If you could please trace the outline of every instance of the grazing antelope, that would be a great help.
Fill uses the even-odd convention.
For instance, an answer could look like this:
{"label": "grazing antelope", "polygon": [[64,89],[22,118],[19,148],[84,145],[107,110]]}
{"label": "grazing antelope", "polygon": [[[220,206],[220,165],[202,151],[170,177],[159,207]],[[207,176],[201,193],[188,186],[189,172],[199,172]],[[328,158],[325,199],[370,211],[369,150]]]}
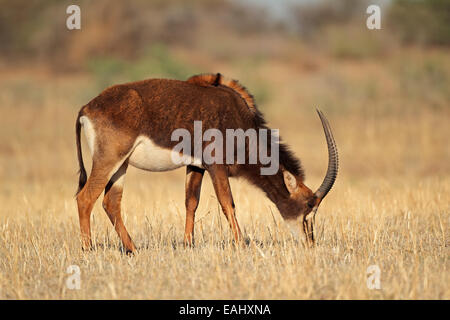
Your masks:
{"label": "grazing antelope", "polygon": [[[194,217],[199,200],[202,181],[205,170],[209,173],[220,205],[229,223],[236,241],[243,239],[235,214],[235,208],[228,177],[243,177],[262,190],[277,207],[285,221],[294,225],[294,232],[302,235],[310,245],[314,243],[313,227],[317,208],[334,184],[338,169],[338,153],[329,123],[322,113],[318,111],[327,141],[329,158],[326,176],[318,190],[314,193],[304,185],[304,174],[299,161],[284,144],[279,143],[279,170],[273,175],[261,175],[262,162],[252,164],[244,163],[225,164],[226,162],[208,164],[204,162],[193,164],[174,163],[171,156],[176,141],[171,141],[171,133],[181,127],[193,133],[195,120],[202,120],[203,130],[214,128],[225,134],[226,129],[267,129],[263,116],[258,110],[251,95],[236,80],[228,80],[220,74],[195,75],[186,81],[162,79],[153,79],[113,86],[105,90],[81,109],[76,122],[77,151],[80,170],[77,200],[83,248],[91,248],[90,221],[91,211],[96,200],[104,190],[103,207],[116,230],[127,252],[134,252],[136,248],[124,225],[121,215],[121,202],[124,178],[128,165],[150,171],[168,171],[186,165],[186,219],[184,241],[186,245],[192,245],[194,237]],[[92,156],[92,170],[88,179],[83,162],[80,135],[81,128],[83,128]],[[251,151],[246,140],[246,159]]]}

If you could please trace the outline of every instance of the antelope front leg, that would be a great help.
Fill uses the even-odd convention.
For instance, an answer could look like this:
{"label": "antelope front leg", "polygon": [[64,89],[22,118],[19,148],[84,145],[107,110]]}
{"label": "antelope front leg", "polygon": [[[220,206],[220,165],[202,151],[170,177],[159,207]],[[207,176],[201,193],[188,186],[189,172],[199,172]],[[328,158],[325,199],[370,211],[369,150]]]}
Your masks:
{"label": "antelope front leg", "polygon": [[233,232],[234,238],[236,242],[240,241],[242,239],[242,235],[235,215],[235,208],[229,183],[227,169],[224,165],[215,165],[208,169],[212,180],[216,195],[223,211],[228,221]]}
{"label": "antelope front leg", "polygon": [[186,212],[186,221],[184,238],[184,242],[185,246],[192,246],[194,243],[194,226],[195,212],[198,206],[199,201],[202,182],[203,175],[205,170],[192,166],[187,166],[186,173],[186,182],[185,189],[186,196],[185,200]]}

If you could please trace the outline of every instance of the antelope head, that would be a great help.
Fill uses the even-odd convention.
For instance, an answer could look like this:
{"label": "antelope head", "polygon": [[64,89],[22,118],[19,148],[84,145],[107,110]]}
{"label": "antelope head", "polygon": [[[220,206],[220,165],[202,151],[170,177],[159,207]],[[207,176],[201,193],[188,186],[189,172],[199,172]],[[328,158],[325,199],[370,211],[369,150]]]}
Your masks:
{"label": "antelope head", "polygon": [[338,170],[338,153],[336,144],[329,123],[321,111],[317,110],[319,116],[322,124],[325,135],[328,148],[328,168],[324,179],[317,191],[313,193],[309,188],[305,186],[299,178],[287,171],[283,169],[283,176],[285,185],[290,195],[288,200],[281,206],[280,210],[286,221],[291,228],[294,235],[298,235],[301,230],[307,242],[311,247],[314,243],[314,230],[315,218],[319,205],[331,189],[336,179]]}

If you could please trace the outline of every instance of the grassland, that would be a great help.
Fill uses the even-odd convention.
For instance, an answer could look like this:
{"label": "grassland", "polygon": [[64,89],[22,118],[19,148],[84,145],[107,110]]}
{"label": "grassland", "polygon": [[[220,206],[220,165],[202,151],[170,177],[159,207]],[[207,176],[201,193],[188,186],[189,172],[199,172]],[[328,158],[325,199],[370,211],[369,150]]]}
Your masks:
{"label": "grassland", "polygon": [[[301,159],[306,171],[306,184],[315,190],[326,171],[326,145],[314,108],[319,107],[326,113],[333,127],[340,152],[341,169],[335,186],[320,208],[317,219],[318,246],[312,250],[303,248],[292,239],[276,209],[260,192],[244,181],[232,180],[239,223],[250,242],[248,248],[234,248],[226,221],[220,211],[209,178],[205,179],[200,205],[196,217],[196,248],[186,250],[182,245],[184,222],[184,169],[166,173],[148,173],[131,168],[127,176],[122,206],[126,225],[139,249],[136,255],[129,257],[123,254],[116,234],[99,204],[94,208],[92,226],[96,249],[86,253],[80,249],[78,218],[74,194],[77,182],[74,125],[78,109],[96,95],[110,78],[96,72],[56,75],[37,68],[4,68],[0,80],[0,270],[0,299],[82,299],[86,298],[151,299],[187,298],[230,299],[450,299],[449,251],[450,149],[448,139],[450,135],[450,62],[448,51],[411,49],[392,53],[383,59],[340,60],[306,53],[286,59],[268,59],[250,64],[244,58],[236,62],[216,61],[181,50],[172,53],[181,66],[188,61],[199,71],[218,71],[242,81],[255,95],[271,126],[279,129],[282,136]],[[66,287],[67,267],[76,264],[81,268],[81,290],[71,290]],[[366,269],[371,265],[378,265],[381,271],[381,290],[368,290]],[[148,70],[148,77],[159,76]]]}

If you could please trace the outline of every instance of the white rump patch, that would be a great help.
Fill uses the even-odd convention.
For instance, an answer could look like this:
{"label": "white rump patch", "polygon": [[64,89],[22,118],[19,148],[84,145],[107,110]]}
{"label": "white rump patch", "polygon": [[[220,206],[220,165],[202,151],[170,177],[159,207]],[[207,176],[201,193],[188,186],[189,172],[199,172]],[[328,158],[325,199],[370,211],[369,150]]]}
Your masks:
{"label": "white rump patch", "polygon": [[[129,164],[137,168],[149,171],[157,171],[157,172],[173,170],[186,165],[183,163],[177,163],[172,160],[174,154],[178,154],[175,151],[168,149],[163,148],[157,145],[149,138],[145,136],[139,136],[136,140],[134,148],[129,158]],[[195,162],[191,161],[192,165]]]}
{"label": "white rump patch", "polygon": [[87,140],[88,146],[90,150],[91,154],[91,157],[94,153],[94,150],[96,134],[92,123],[88,117],[86,116],[81,116],[79,120],[86,138]]}

